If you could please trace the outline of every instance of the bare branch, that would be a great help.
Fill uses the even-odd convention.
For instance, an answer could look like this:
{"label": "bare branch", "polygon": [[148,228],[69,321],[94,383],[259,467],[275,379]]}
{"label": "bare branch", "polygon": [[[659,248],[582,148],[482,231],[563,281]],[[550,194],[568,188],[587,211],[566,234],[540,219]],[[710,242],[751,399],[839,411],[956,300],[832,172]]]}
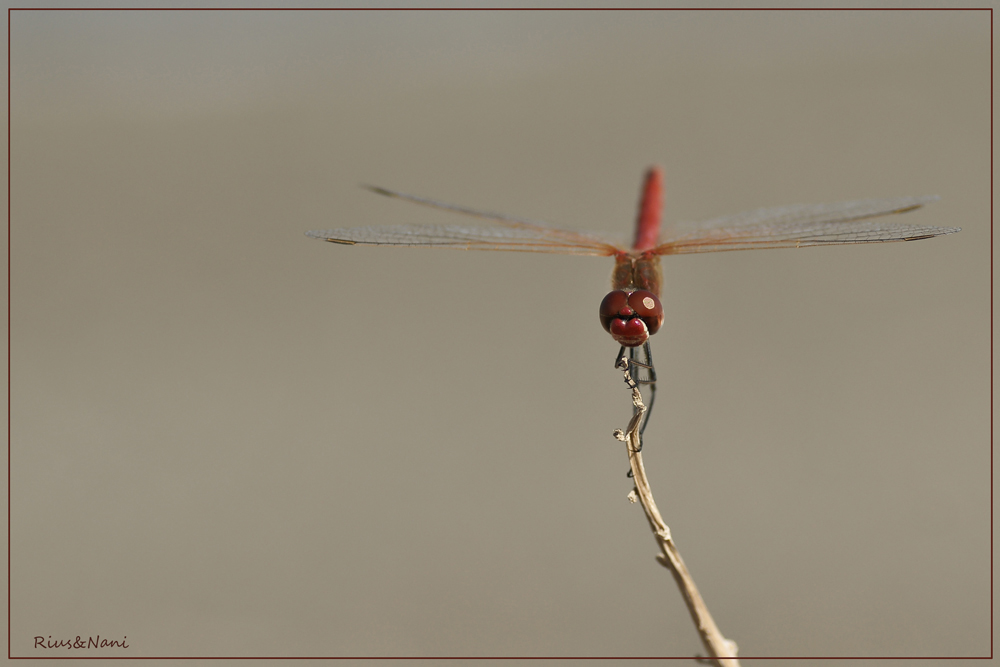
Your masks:
{"label": "bare branch", "polygon": [[712,618],[672,539],[669,527],[665,523],[654,501],[644,468],[641,455],[641,438],[639,426],[646,411],[638,386],[632,381],[627,361],[623,369],[626,383],[632,388],[632,400],[636,409],[625,434],[620,430],[615,430],[615,437],[626,443],[635,487],[628,497],[631,502],[639,501],[644,510],[654,536],[662,552],[656,559],[672,573],[684,599],[703,643],[710,655],[712,663],[718,667],[739,667],[736,643],[724,637]]}

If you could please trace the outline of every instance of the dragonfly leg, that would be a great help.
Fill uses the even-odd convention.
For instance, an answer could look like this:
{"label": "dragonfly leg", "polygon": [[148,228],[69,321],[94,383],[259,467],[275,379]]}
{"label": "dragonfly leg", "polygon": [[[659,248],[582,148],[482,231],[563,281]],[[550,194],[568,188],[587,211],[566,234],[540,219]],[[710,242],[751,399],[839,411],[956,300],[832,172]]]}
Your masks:
{"label": "dragonfly leg", "polygon": [[650,345],[648,341],[643,344],[644,359],[638,356],[638,348],[630,348],[629,354],[630,372],[634,373],[635,382],[640,385],[648,385],[650,389],[646,413],[639,431],[640,436],[643,434],[649,420],[655,399],[657,378],[652,361]]}
{"label": "dragonfly leg", "polygon": [[615,368],[618,369],[624,369],[626,364],[628,364],[628,357],[626,357],[626,348],[622,345],[619,352],[616,357]]}
{"label": "dragonfly leg", "polygon": [[640,380],[640,384],[648,384],[650,389],[649,398],[646,414],[642,425],[639,431],[640,437],[644,432],[645,428],[649,421],[655,400],[657,379],[654,365],[652,360],[650,344],[647,340],[642,347],[646,356],[648,375],[648,380],[644,381]]}
{"label": "dragonfly leg", "polygon": [[[643,356],[639,357],[638,348],[630,348],[626,360],[624,346],[620,352],[615,366],[620,368],[626,363],[633,381],[629,386],[633,388],[638,385],[649,385],[648,401],[642,424],[639,429],[639,448],[641,452],[642,444],[641,437],[648,423],[652,408],[655,400],[657,376],[653,365],[650,345],[648,341],[643,344],[642,349]],[[632,478],[632,473],[630,469],[627,476]]]}

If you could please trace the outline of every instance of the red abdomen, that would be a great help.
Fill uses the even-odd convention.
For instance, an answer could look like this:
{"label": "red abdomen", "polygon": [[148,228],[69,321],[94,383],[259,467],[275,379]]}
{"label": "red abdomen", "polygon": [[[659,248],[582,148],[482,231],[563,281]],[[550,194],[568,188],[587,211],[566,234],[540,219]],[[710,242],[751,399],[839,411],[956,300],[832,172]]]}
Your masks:
{"label": "red abdomen", "polygon": [[632,250],[637,251],[643,251],[653,249],[658,243],[663,205],[664,181],[662,169],[654,166],[647,171],[644,184],[637,221],[635,238]]}

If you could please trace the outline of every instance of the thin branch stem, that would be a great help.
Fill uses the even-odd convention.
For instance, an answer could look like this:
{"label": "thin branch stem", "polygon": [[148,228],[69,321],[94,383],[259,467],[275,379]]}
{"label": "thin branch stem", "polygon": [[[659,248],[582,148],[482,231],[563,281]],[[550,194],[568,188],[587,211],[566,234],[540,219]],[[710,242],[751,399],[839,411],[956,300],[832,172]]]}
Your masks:
{"label": "thin branch stem", "polygon": [[636,409],[626,433],[616,430],[615,436],[626,443],[635,486],[628,499],[633,503],[638,499],[644,510],[654,536],[662,552],[656,559],[672,573],[684,599],[703,643],[711,657],[712,663],[718,667],[739,667],[736,642],[725,638],[712,618],[672,539],[669,527],[665,523],[654,501],[642,461],[641,450],[641,438],[639,427],[646,410],[638,387],[632,379],[627,361],[623,369],[626,383],[632,388],[632,400]]}

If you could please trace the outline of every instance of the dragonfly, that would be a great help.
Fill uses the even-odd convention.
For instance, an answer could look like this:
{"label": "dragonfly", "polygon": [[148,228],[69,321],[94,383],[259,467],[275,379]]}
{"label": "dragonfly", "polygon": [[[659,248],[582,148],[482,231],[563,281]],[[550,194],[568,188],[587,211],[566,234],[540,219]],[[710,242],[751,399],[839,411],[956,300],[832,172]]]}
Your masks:
{"label": "dragonfly", "polygon": [[600,303],[599,315],[602,326],[620,346],[615,367],[628,367],[636,381],[650,386],[650,399],[640,433],[645,430],[655,397],[656,380],[649,340],[663,325],[664,314],[660,298],[662,280],[661,257],[670,255],[755,249],[787,248],[921,240],[961,231],[956,227],[940,227],[886,220],[887,216],[914,211],[939,198],[934,196],[869,199],[817,205],[800,204],[758,209],[693,223],[678,223],[661,229],[664,192],[664,171],[655,165],[647,170],[643,181],[633,243],[629,247],[597,233],[560,229],[539,221],[465,207],[374,186],[363,186],[374,193],[481,220],[487,225],[452,225],[418,224],[345,228],[305,232],[308,237],[343,245],[446,247],[469,250],[512,251],[610,257],[615,260],[610,291]]}

